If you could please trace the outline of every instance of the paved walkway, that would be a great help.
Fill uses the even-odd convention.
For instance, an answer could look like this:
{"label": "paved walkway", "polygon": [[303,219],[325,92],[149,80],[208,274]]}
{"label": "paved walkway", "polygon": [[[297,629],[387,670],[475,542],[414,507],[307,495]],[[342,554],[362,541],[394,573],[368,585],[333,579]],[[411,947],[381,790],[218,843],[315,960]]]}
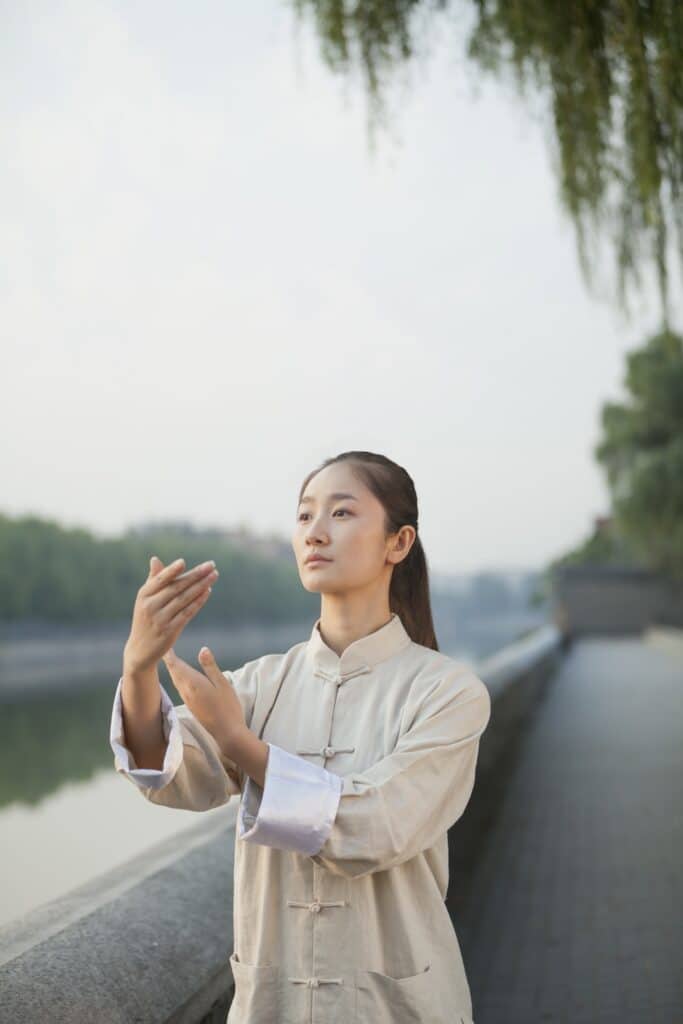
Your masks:
{"label": "paved walkway", "polygon": [[461,943],[473,997],[475,1024],[678,1024],[683,1021],[683,659],[634,638],[587,639],[574,643],[538,707],[472,888]]}

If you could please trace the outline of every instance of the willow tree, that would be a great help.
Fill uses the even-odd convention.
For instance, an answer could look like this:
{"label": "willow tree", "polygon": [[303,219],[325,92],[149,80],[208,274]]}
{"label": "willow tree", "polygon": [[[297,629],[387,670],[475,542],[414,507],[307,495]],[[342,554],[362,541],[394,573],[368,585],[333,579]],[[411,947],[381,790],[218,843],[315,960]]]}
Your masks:
{"label": "willow tree", "polygon": [[320,39],[323,59],[334,72],[360,70],[369,96],[371,136],[384,119],[386,83],[396,70],[422,51],[427,30],[451,8],[457,16],[447,22],[448,31],[467,25],[466,54],[481,72],[501,76],[511,71],[520,99],[529,98],[530,91],[546,99],[552,127],[551,140],[562,205],[574,223],[581,269],[587,286],[591,289],[599,243],[605,240],[615,255],[618,301],[627,312],[630,289],[642,287],[642,269],[653,266],[658,281],[664,326],[669,324],[670,264],[672,249],[683,262],[683,208],[681,198],[683,167],[683,4],[676,0],[449,0],[290,0],[299,19],[312,15]]}

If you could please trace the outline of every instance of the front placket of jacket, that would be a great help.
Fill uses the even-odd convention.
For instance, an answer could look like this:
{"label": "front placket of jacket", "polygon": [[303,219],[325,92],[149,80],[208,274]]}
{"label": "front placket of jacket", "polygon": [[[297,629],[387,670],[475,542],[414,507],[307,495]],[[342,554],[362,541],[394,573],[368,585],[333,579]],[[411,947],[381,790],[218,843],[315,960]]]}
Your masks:
{"label": "front placket of jacket", "polygon": [[[316,961],[316,941],[315,926],[317,915],[323,912],[337,913],[348,907],[348,900],[337,900],[323,901],[320,897],[326,872],[324,868],[314,862],[312,884],[313,898],[311,902],[291,900],[287,900],[287,906],[295,912],[307,911],[312,914],[313,934],[311,976],[307,978],[289,977],[289,982],[293,984],[304,984],[312,990],[322,985],[330,984],[341,985],[345,979],[338,977],[318,976]],[[339,687],[345,682],[354,677],[371,671],[371,666],[365,665],[345,673],[332,674],[321,668],[314,669],[314,674],[335,687],[330,717],[327,728],[327,742],[320,748],[296,748],[296,754],[316,756],[323,758],[323,767],[327,767],[326,762],[338,753],[346,752],[353,753],[356,747],[340,747],[332,745],[332,734],[336,704]],[[313,1006],[311,1004],[311,1019],[314,1019]]]}

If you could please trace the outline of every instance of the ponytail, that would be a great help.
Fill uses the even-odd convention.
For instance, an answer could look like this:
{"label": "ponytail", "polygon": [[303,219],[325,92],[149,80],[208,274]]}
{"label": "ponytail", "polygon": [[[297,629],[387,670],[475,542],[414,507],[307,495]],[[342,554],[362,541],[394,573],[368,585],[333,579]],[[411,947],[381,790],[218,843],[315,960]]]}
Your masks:
{"label": "ponytail", "polygon": [[391,610],[398,614],[406,630],[414,642],[435,650],[439,649],[435,633],[432,616],[427,562],[419,533],[415,539],[407,556],[394,567],[390,587],[389,600]]}

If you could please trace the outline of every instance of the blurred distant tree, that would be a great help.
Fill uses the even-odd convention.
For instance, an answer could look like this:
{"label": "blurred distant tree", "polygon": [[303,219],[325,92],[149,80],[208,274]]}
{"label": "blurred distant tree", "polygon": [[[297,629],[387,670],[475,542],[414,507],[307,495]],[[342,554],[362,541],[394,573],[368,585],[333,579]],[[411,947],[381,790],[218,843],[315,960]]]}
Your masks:
{"label": "blurred distant tree", "polygon": [[561,567],[578,565],[628,567],[633,568],[649,568],[648,562],[643,556],[638,554],[620,531],[613,517],[598,517],[594,525],[592,533],[575,547],[565,552],[550,562],[544,570],[539,592],[550,596],[553,591],[554,570]]}
{"label": "blurred distant tree", "polygon": [[607,236],[616,254],[618,300],[627,313],[629,288],[642,285],[641,268],[654,264],[660,293],[664,326],[669,326],[669,240],[676,238],[678,255],[683,259],[683,211],[681,192],[683,173],[683,3],[679,0],[523,0],[298,0],[290,0],[299,19],[310,11],[321,42],[323,59],[332,70],[346,72],[358,62],[369,94],[371,135],[384,116],[385,79],[423,48],[425,30],[433,27],[434,15],[458,7],[461,24],[468,26],[467,54],[480,70],[498,75],[510,69],[521,97],[529,86],[548,99],[561,204],[574,222],[580,263],[586,286],[591,288],[599,238]]}
{"label": "blurred distant tree", "polygon": [[683,579],[683,336],[669,331],[663,331],[650,338],[643,348],[628,353],[625,384],[630,396],[625,403],[605,403],[601,415],[603,436],[595,450],[595,455],[606,471],[612,498],[613,517],[617,530],[651,568],[663,570],[676,579]]}
{"label": "blurred distant tree", "polygon": [[139,531],[133,527],[121,537],[100,539],[83,528],[66,529],[57,522],[31,515],[14,518],[0,514],[0,622],[26,621],[83,624],[129,621],[137,592],[148,575],[150,554],[155,553],[166,564],[182,556],[188,569],[205,560],[214,559],[221,574],[213,587],[212,599],[201,612],[202,621],[227,623],[300,621],[316,613],[320,597],[303,589],[292,553],[288,558],[267,556],[248,550],[229,540],[215,537],[215,532],[164,523]]}

